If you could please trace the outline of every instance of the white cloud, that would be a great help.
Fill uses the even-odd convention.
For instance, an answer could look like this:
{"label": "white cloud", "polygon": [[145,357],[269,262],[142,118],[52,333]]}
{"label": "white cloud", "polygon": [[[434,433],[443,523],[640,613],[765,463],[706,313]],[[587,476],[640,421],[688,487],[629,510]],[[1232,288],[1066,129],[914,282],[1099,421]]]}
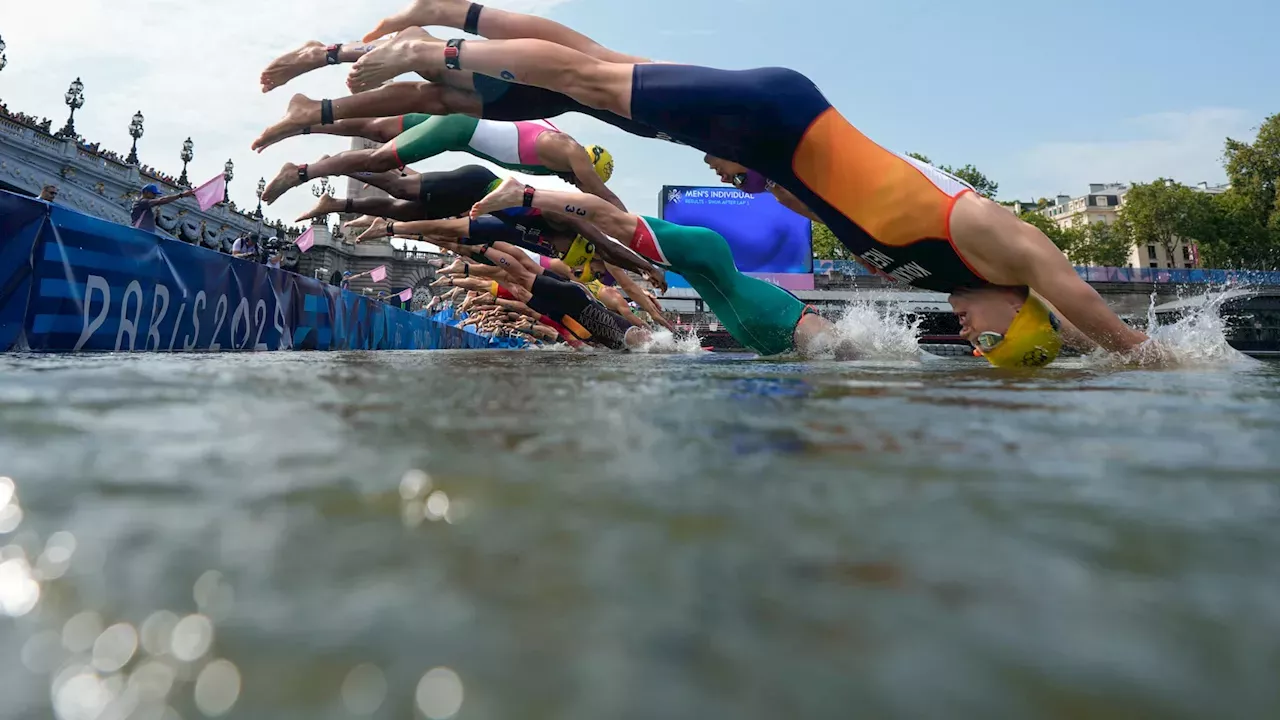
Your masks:
{"label": "white cloud", "polygon": [[[64,123],[67,113],[62,94],[76,76],[84,81],[86,104],[76,115],[76,128],[88,140],[125,155],[131,141],[126,131],[133,113],[141,109],[146,118],[145,135],[139,144],[140,161],[176,176],[181,172],[180,149],[188,135],[195,143],[195,158],[187,172],[194,183],[216,176],[229,158],[236,164],[230,194],[241,208],[255,207],[258,177],[272,178],[285,161],[302,162],[349,148],[348,138],[313,136],[289,139],[257,155],[248,148],[254,137],[281,116],[292,93],[301,92],[317,98],[345,96],[345,66],[315,71],[263,96],[257,78],[269,61],[309,40],[347,42],[358,39],[386,15],[399,9],[407,0],[370,3],[348,0],[223,0],[204,2],[177,0],[61,0],[54,12],[42,4],[2,0],[4,6],[2,28],[9,65],[0,75],[0,96],[11,110],[53,118],[55,129]],[[268,208],[267,216],[290,221],[315,202],[307,188],[297,188]],[[528,12],[543,12],[570,0],[497,0],[489,5]],[[475,160],[453,153],[414,167],[420,170],[451,169]]]}
{"label": "white cloud", "polygon": [[1243,110],[1227,108],[1203,108],[1184,112],[1167,112],[1135,118],[1113,127],[1097,129],[1100,136],[1121,136],[1113,140],[1087,141],[1057,141],[1037,144],[1013,159],[1010,171],[1001,178],[1001,197],[1027,199],[1061,193],[1075,195],[1084,191],[1090,182],[1147,182],[1160,177],[1168,177],[1189,184],[1205,181],[1213,183],[1226,181],[1221,159],[1227,136],[1243,140],[1252,139],[1257,116]]}

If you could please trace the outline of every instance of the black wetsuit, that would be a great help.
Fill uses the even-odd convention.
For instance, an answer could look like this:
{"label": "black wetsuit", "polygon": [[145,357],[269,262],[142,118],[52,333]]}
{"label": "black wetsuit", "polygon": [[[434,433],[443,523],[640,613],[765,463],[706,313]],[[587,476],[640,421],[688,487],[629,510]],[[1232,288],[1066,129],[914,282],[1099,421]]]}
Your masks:
{"label": "black wetsuit", "polygon": [[626,349],[625,334],[632,326],[621,316],[613,312],[596,301],[585,288],[566,280],[551,272],[544,272],[536,277],[533,284],[531,300],[527,304],[531,309],[558,321],[580,340],[599,343],[611,349]]}

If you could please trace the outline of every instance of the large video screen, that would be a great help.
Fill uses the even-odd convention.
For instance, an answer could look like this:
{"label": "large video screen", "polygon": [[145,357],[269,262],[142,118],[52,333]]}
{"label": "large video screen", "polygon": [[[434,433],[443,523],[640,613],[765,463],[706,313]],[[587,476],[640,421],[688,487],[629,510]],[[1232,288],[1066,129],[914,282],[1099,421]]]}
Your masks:
{"label": "large video screen", "polygon": [[728,186],[710,187],[664,186],[660,203],[660,218],[681,225],[705,227],[714,230],[727,240],[739,270],[792,289],[812,289],[812,273],[811,224],[809,220],[784,207],[769,193],[749,194]]}

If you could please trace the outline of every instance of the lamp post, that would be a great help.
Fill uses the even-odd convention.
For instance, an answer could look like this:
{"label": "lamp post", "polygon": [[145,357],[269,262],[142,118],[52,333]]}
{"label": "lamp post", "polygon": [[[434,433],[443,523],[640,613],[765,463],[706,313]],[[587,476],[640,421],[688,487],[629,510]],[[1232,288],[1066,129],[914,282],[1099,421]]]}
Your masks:
{"label": "lamp post", "polygon": [[0,39],[0,72],[7,66],[7,56],[3,55],[6,48],[6,45],[1,36]]}
{"label": "lamp post", "polygon": [[140,110],[133,117],[129,127],[129,133],[133,140],[131,151],[127,159],[127,164],[138,165],[139,161],[137,154],[137,142],[144,134],[144,130],[143,125],[144,121],[144,117]]}
{"label": "lamp post", "polygon": [[256,194],[258,199],[256,214],[260,220],[263,216],[262,205],[262,198],[265,192],[266,186],[265,178],[261,178],[257,186]]}
{"label": "lamp post", "polygon": [[229,159],[224,166],[224,176],[227,186],[224,198],[224,202],[229,202],[229,185],[234,176],[233,172],[234,168],[233,162]]}
{"label": "lamp post", "polygon": [[194,156],[193,150],[194,146],[192,139],[190,137],[183,142],[180,157],[183,163],[183,169],[179,181],[181,186],[189,187],[189,182],[187,172],[187,166]]}
{"label": "lamp post", "polygon": [[83,91],[85,86],[78,77],[70,86],[64,97],[64,102],[70,109],[70,114],[66,125],[59,133],[61,136],[72,139],[76,138],[76,134],[74,126],[74,114],[76,110],[82,108],[85,102]]}
{"label": "lamp post", "polygon": [[[320,178],[317,185],[312,185],[312,192],[315,197],[320,198],[330,195],[332,190],[329,186],[328,177]],[[327,225],[328,213],[313,219],[313,225]]]}

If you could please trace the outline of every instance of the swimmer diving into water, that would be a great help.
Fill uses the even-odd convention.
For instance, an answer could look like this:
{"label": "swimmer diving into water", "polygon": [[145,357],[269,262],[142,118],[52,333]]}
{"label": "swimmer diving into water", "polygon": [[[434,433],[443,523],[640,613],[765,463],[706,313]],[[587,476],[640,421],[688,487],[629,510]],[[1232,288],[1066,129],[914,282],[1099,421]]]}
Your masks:
{"label": "swimmer diving into water", "polygon": [[398,123],[400,130],[388,143],[376,149],[352,150],[325,157],[311,164],[286,164],[267,186],[262,199],[269,205],[290,189],[316,178],[365,172],[377,173],[393,170],[451,151],[465,152],[509,170],[534,175],[555,175],[584,190],[621,206],[621,201],[604,185],[613,174],[613,160],[609,152],[599,145],[586,147],[545,121],[498,122],[461,115],[436,115],[412,114],[387,122],[350,121],[361,125],[344,127],[344,134],[360,132],[383,133]]}
{"label": "swimmer diving into water", "polygon": [[[355,91],[372,88],[406,71],[465,70],[560,92],[588,106],[631,119],[674,140],[753,170],[790,192],[828,226],[853,253],[901,282],[949,294],[965,335],[993,365],[1041,367],[1055,359],[1065,338],[1119,352],[1135,350],[1149,338],[1123,323],[1045,235],[947,173],[884,150],[854,128],[804,75],[782,67],[729,71],[697,66],[605,60],[556,43],[535,39],[440,42],[408,39],[387,44],[363,56],[352,70],[348,84]],[[378,31],[388,31],[416,19],[439,3],[418,0],[407,10],[382,22]],[[1040,298],[1055,307],[1069,323],[1061,323]]]}
{"label": "swimmer diving into water", "polygon": [[833,347],[835,326],[786,290],[737,271],[727,240],[708,228],[688,227],[625,212],[583,193],[537,190],[511,178],[473,208],[473,216],[519,206],[579,215],[612,237],[629,238],[632,250],[686,278],[733,337],[746,347],[767,356],[796,350],[810,356],[835,350],[838,357],[854,357],[851,347]]}

